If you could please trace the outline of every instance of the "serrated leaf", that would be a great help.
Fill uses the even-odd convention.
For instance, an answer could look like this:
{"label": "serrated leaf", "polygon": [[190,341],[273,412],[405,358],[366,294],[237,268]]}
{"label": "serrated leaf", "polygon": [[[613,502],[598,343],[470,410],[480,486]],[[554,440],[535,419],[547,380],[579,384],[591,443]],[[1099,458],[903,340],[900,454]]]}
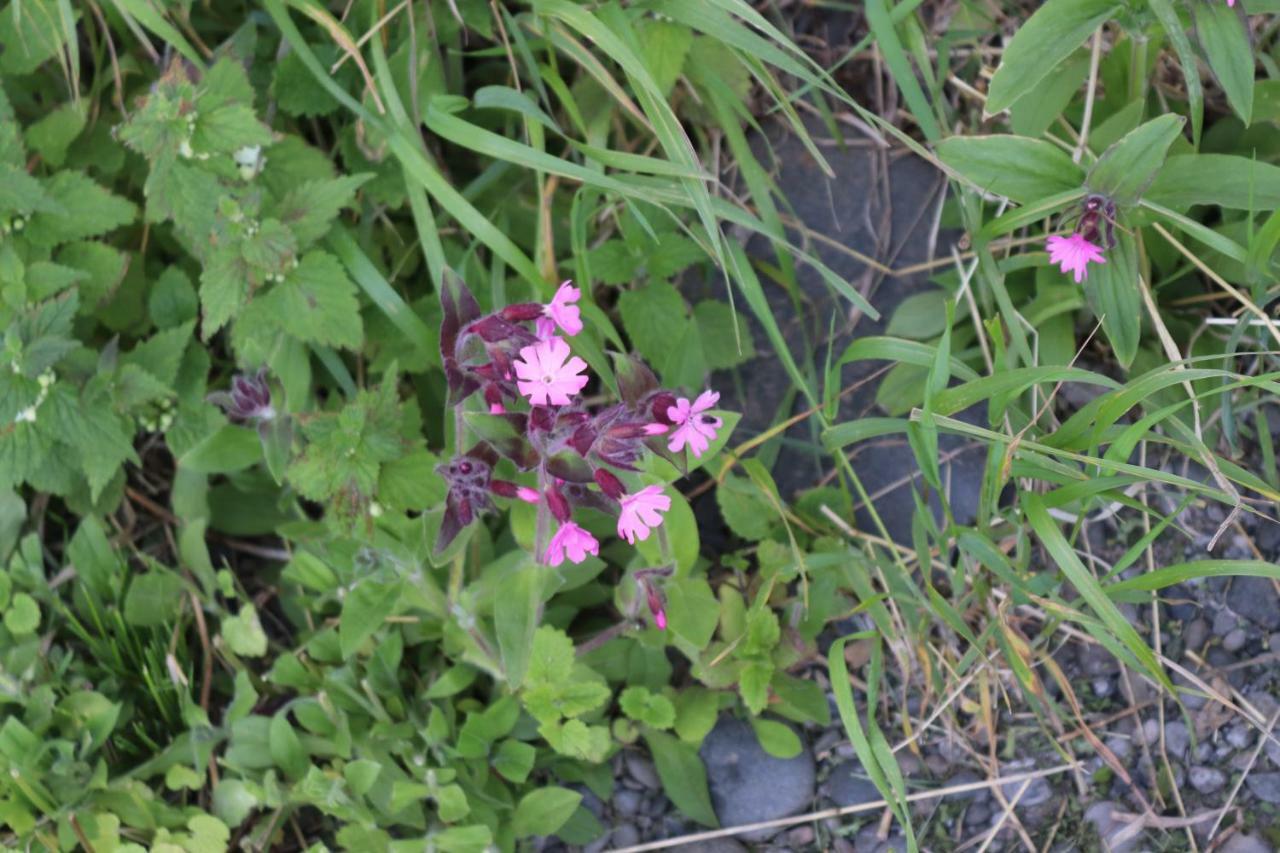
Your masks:
{"label": "serrated leaf", "polygon": [[734,533],[748,540],[759,540],[767,536],[775,521],[776,514],[767,498],[757,485],[748,478],[729,474],[716,490],[716,500],[726,523]]}
{"label": "serrated leaf", "polygon": [[772,663],[757,661],[751,661],[744,665],[739,675],[739,691],[744,703],[752,714],[758,715],[763,712],[768,705],[768,686],[774,670]]}
{"label": "serrated leaf", "polygon": [[636,721],[652,728],[661,730],[670,728],[674,725],[676,717],[675,708],[669,699],[663,695],[654,693],[642,686],[630,686],[619,695],[619,705],[627,716]]}
{"label": "serrated leaf", "polygon": [[677,290],[667,282],[652,282],[645,287],[624,292],[619,298],[618,306],[626,332],[637,352],[652,364],[665,364],[670,353],[672,343],[678,341],[688,323],[684,301]]}
{"label": "serrated leaf", "polygon": [[274,215],[295,234],[299,248],[304,248],[324,236],[341,210],[354,202],[356,191],[373,176],[367,174],[357,174],[334,179],[309,181],[290,190],[281,201]]}
{"label": "serrated leaf", "polygon": [[305,342],[354,349],[361,345],[363,332],[355,286],[338,260],[323,251],[312,251],[302,256],[296,268],[287,273],[285,279],[257,298],[262,302],[261,308],[278,323],[285,332]]}
{"label": "serrated leaf", "polygon": [[113,194],[82,173],[74,170],[63,170],[56,173],[44,183],[48,200],[58,206],[58,212],[47,210],[35,213],[27,227],[27,238],[35,245],[49,247],[103,234],[132,221],[136,215],[136,207],[129,201]]}
{"label": "serrated leaf", "polygon": [[50,166],[57,167],[62,165],[65,159],[67,149],[84,128],[86,119],[83,108],[75,104],[64,104],[48,113],[26,129],[26,141]]}
{"label": "serrated leaf", "polygon": [[683,69],[685,59],[695,39],[692,29],[664,20],[647,19],[641,22],[636,28],[642,54],[658,88],[664,96],[669,95]]}

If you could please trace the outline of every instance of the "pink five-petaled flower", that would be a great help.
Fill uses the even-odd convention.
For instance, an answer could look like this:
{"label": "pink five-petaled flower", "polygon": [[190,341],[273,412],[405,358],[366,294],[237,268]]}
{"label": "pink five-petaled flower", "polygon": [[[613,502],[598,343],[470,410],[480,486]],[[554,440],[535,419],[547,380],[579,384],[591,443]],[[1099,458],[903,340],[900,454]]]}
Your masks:
{"label": "pink five-petaled flower", "polygon": [[1081,283],[1087,276],[1088,263],[1107,263],[1101,248],[1080,235],[1076,233],[1064,238],[1058,235],[1049,236],[1046,246],[1050,255],[1050,263],[1059,265],[1062,273],[1072,273],[1076,284]]}
{"label": "pink five-petaled flower", "polygon": [[544,555],[545,562],[552,567],[558,567],[567,557],[574,564],[582,562],[588,553],[598,555],[599,544],[595,537],[572,521],[567,521],[562,524],[551,540]]}
{"label": "pink five-petaled flower", "polygon": [[583,360],[576,356],[570,358],[570,348],[562,338],[554,337],[520,349],[520,358],[513,362],[518,379],[517,386],[520,393],[528,397],[533,405],[568,405],[571,396],[581,391],[588,381],[588,377],[580,374],[588,367]]}
{"label": "pink five-petaled flower", "polygon": [[650,485],[633,494],[623,494],[619,500],[621,508],[617,526],[618,535],[633,545],[637,539],[643,541],[648,538],[651,528],[655,528],[662,523],[662,514],[671,508],[671,499],[664,494],[661,486]]}
{"label": "pink five-petaled flower", "polygon": [[675,404],[667,409],[667,417],[676,425],[668,443],[668,449],[673,452],[680,452],[687,444],[697,459],[707,449],[710,441],[715,439],[718,430],[722,423],[720,418],[702,413],[714,406],[719,398],[718,392],[705,391],[691,404],[687,398],[678,398]]}
{"label": "pink five-petaled flower", "polygon": [[579,289],[573,286],[570,281],[565,281],[560,286],[553,297],[551,302],[543,306],[543,316],[537,318],[535,325],[538,338],[547,339],[553,335],[557,325],[567,336],[574,336],[583,330],[583,324],[580,318],[580,310],[575,303],[579,300],[581,293]]}

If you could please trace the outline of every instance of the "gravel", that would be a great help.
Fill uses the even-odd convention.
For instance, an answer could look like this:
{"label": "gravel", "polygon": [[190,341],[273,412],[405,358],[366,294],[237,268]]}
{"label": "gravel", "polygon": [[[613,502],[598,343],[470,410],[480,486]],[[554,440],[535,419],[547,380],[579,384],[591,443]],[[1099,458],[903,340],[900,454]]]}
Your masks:
{"label": "gravel", "polygon": [[1274,853],[1274,848],[1269,844],[1257,836],[1248,834],[1235,834],[1217,849],[1217,853]]}
{"label": "gravel", "polygon": [[625,760],[627,773],[636,781],[645,787],[651,789],[659,789],[661,785],[659,778],[653,765],[649,760],[640,755],[633,753],[628,753]]}
{"label": "gravel", "polygon": [[[793,758],[782,759],[771,756],[760,746],[753,729],[748,723],[731,717],[722,717],[703,742],[701,754],[706,766],[713,805],[721,824],[726,827],[775,819],[796,814],[811,804],[814,795],[815,769],[812,756],[806,748]],[[763,840],[773,834],[769,829],[741,835],[749,840]]]}
{"label": "gravel", "polygon": [[1208,795],[1218,792],[1226,785],[1227,777],[1225,773],[1217,768],[1201,766],[1192,766],[1189,771],[1189,780],[1192,787],[1201,794]]}
{"label": "gravel", "polygon": [[1253,772],[1246,779],[1246,785],[1253,794],[1266,803],[1275,804],[1280,804],[1280,772],[1273,772],[1261,773]]}
{"label": "gravel", "polygon": [[1271,579],[1259,577],[1236,577],[1227,596],[1227,605],[1237,614],[1250,620],[1268,631],[1280,630],[1280,598]]}
{"label": "gravel", "polygon": [[850,760],[842,763],[834,768],[822,787],[822,793],[840,807],[847,807],[880,800],[883,796],[869,779],[861,763],[856,760]]}

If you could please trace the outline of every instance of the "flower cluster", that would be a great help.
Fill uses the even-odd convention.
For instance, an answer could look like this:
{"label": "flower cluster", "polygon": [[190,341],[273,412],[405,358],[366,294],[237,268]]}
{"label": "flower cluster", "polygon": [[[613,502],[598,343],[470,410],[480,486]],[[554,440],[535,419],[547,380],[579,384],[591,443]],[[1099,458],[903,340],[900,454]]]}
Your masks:
{"label": "flower cluster", "polygon": [[1051,264],[1059,265],[1062,272],[1072,274],[1075,282],[1080,285],[1087,277],[1089,263],[1105,264],[1106,260],[1103,253],[1105,249],[1113,248],[1115,244],[1114,232],[1116,211],[1115,203],[1104,196],[1093,194],[1084,200],[1075,229],[1069,237],[1054,235],[1048,238],[1046,246],[1049,252]]}
{"label": "flower cluster", "polygon": [[[574,508],[589,507],[616,516],[616,535],[632,544],[648,539],[672,506],[663,486],[650,485],[630,491],[618,475],[638,471],[645,455],[658,454],[684,468],[686,448],[696,459],[705,453],[723,425],[712,412],[720,395],[707,390],[692,400],[660,387],[651,371],[634,357],[614,357],[621,402],[590,407],[582,397],[590,379],[587,362],[573,353],[568,340],[582,331],[579,289],[565,281],[548,304],[518,303],[483,316],[469,291],[452,279],[442,293],[441,347],[452,406],[460,413],[467,398],[479,393],[487,411],[458,416],[480,439],[469,451],[437,469],[450,485],[436,550],[442,550],[474,519],[493,508],[492,495],[537,504],[551,536],[538,544],[538,559],[549,566],[580,562],[600,550],[597,538],[574,520]],[[499,457],[507,457],[519,471],[536,472],[536,489],[492,477]],[[661,594],[648,581],[645,591],[660,627]]]}

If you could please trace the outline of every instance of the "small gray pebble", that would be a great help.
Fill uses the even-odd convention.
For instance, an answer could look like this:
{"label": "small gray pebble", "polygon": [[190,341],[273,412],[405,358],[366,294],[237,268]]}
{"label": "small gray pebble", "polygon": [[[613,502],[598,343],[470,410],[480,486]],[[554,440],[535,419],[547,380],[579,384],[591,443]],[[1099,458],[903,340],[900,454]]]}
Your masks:
{"label": "small gray pebble", "polygon": [[1212,625],[1212,631],[1215,636],[1224,636],[1237,627],[1238,621],[1236,614],[1227,609],[1223,609],[1218,611],[1214,617]]}
{"label": "small gray pebble", "polygon": [[1228,727],[1226,733],[1225,738],[1230,745],[1236,749],[1242,749],[1249,745],[1253,740],[1249,728],[1243,723],[1235,723]]}
{"label": "small gray pebble", "polygon": [[624,823],[615,827],[610,837],[610,843],[613,849],[634,846],[640,843],[640,835],[638,829],[633,825],[629,823]]}
{"label": "small gray pebble", "polygon": [[642,796],[639,792],[626,789],[621,789],[615,792],[612,803],[617,814],[627,817],[633,816],[641,810]]}
{"label": "small gray pebble", "polygon": [[1244,648],[1248,640],[1248,636],[1244,630],[1240,628],[1236,628],[1229,632],[1223,639],[1223,648],[1230,652],[1236,652]]}
{"label": "small gray pebble", "polygon": [[645,758],[637,754],[628,753],[626,757],[626,769],[633,779],[650,789],[659,789],[661,784],[653,764]]}
{"label": "small gray pebble", "polygon": [[1185,724],[1180,721],[1167,722],[1164,728],[1165,741],[1166,749],[1170,757],[1180,758],[1185,755],[1190,743],[1190,735]]}
{"label": "small gray pebble", "polygon": [[1201,766],[1192,766],[1189,772],[1189,780],[1192,787],[1201,794],[1207,795],[1215,793],[1225,787],[1227,780],[1226,774],[1217,768]]}
{"label": "small gray pebble", "polygon": [[985,802],[976,802],[965,811],[964,822],[965,826],[970,827],[985,825],[990,818],[991,814],[991,810]]}
{"label": "small gray pebble", "polygon": [[1210,624],[1204,618],[1197,618],[1186,624],[1183,630],[1182,637],[1185,648],[1194,651],[1199,652],[1207,639],[1210,631]]}
{"label": "small gray pebble", "polygon": [[815,833],[812,827],[808,826],[800,826],[788,831],[785,835],[785,840],[788,848],[794,850],[803,849],[814,843],[815,838]]}
{"label": "small gray pebble", "polygon": [[1256,797],[1270,804],[1280,804],[1280,772],[1259,773],[1255,772],[1249,774],[1246,778],[1246,784]]}

